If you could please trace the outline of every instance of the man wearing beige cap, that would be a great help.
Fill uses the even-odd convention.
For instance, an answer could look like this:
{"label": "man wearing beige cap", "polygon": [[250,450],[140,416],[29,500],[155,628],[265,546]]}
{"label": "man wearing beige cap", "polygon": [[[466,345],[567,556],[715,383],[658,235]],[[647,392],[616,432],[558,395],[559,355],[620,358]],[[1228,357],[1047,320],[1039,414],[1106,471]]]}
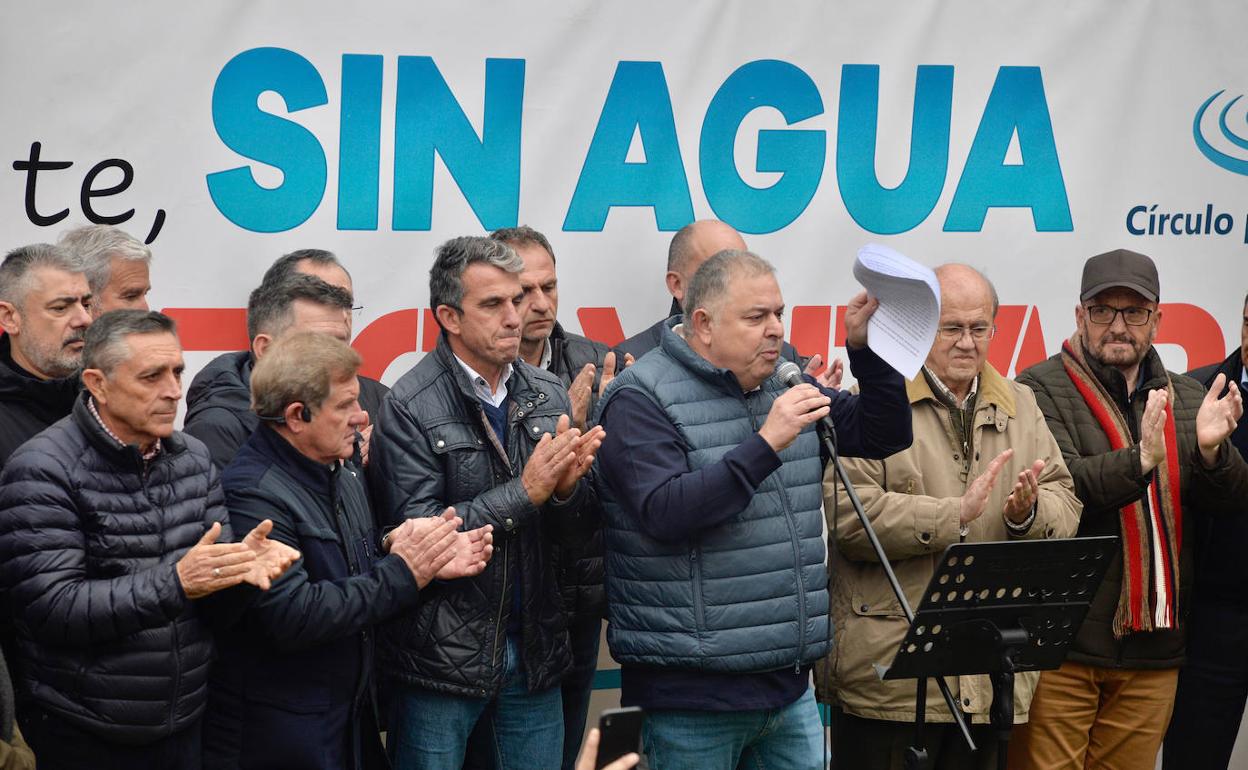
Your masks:
{"label": "man wearing beige cap", "polygon": [[1094,256],[1085,263],[1075,332],[1057,355],[1027,370],[1017,379],[1032,388],[1073,477],[1076,492],[1084,504],[1078,536],[1119,535],[1122,544],[1060,669],[1043,672],[1031,707],[1030,723],[1015,730],[1009,754],[1010,768],[1152,768],[1171,714],[1178,671],[1185,653],[1183,621],[1189,606],[1196,517],[1236,512],[1248,494],[1248,465],[1228,441],[1244,406],[1238,389],[1218,375],[1208,392],[1194,379],[1166,371],[1152,343],[1161,319],[1157,268],[1149,257],[1122,249]]}

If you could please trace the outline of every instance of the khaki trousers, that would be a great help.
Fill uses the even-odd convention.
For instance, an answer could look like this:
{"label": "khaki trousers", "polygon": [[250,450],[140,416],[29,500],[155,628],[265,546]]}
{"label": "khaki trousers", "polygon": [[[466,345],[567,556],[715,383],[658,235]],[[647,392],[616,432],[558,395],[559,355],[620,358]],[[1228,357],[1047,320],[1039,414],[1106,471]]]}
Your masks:
{"label": "khaki trousers", "polygon": [[1015,727],[1010,742],[1008,767],[1012,770],[1152,770],[1172,712],[1179,669],[1135,670],[1101,668],[1068,661],[1058,669],[1042,672],[1030,710],[1028,724]]}

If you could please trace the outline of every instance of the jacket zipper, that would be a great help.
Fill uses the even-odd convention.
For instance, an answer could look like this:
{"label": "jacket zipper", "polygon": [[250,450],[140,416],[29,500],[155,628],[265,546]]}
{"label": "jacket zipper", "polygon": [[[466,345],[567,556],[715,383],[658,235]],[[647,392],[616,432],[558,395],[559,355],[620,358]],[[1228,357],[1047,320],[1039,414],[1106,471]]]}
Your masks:
{"label": "jacket zipper", "polygon": [[693,591],[696,631],[699,636],[705,631],[705,610],[702,592],[702,572],[701,563],[698,557],[698,550],[695,546],[690,551],[690,560],[693,576]]}
{"label": "jacket zipper", "polygon": [[[798,620],[798,647],[794,665],[794,673],[799,675],[807,646],[806,627],[808,611],[806,594],[803,577],[804,566],[801,557],[800,540],[795,519],[788,496],[787,490],[778,476],[775,484],[780,496],[786,525],[789,531],[791,544],[793,551],[799,615]],[[749,407],[748,398],[743,395],[750,418],[752,429],[758,431],[757,415]]]}
{"label": "jacket zipper", "polygon": [[[500,592],[495,621],[494,646],[491,659],[491,678],[498,665],[499,652],[505,633],[505,628],[502,622],[502,617],[507,594],[508,578],[508,564],[510,537],[502,543],[501,554],[503,561],[502,578],[501,582],[502,588]],[[491,438],[491,442],[503,457],[505,466],[511,477],[515,478],[509,455],[493,433],[483,409],[478,405],[479,416],[485,427],[487,436]],[[508,420],[509,444],[514,440],[517,423],[510,415],[516,411],[512,407],[509,411]]]}
{"label": "jacket zipper", "polygon": [[787,491],[783,484],[777,484],[783,506],[786,523],[789,529],[791,544],[793,548],[799,613],[799,641],[797,655],[794,666],[794,673],[800,673],[801,667],[807,644],[806,636],[807,606],[806,595],[803,578],[803,566],[801,558],[800,542],[794,517],[789,501]]}
{"label": "jacket zipper", "polygon": [[[172,649],[174,660],[173,680],[168,715],[168,729],[172,732],[176,717],[176,711],[181,677],[180,654],[180,644],[178,636],[178,620],[176,619],[171,623]],[[144,462],[140,461],[140,476],[144,498],[155,508],[160,508],[151,497],[148,482],[148,474],[150,470]],[[160,552],[165,554],[167,545],[167,530],[162,520],[160,535]],[[177,578],[175,565],[175,580]]]}

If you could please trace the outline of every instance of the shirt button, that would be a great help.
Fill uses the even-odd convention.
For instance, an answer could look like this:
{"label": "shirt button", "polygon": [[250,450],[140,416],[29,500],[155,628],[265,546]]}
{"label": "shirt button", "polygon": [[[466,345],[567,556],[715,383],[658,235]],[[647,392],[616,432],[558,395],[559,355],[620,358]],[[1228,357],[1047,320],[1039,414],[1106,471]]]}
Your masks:
{"label": "shirt button", "polygon": [[536,434],[540,432],[540,430],[539,426],[533,426],[532,428],[532,432]]}
{"label": "shirt button", "polygon": [[514,523],[513,519],[509,517],[504,520],[505,526],[509,529],[513,527]]}
{"label": "shirt button", "polygon": [[860,610],[863,614],[869,611],[869,605],[865,604],[861,605]]}
{"label": "shirt button", "polygon": [[963,698],[963,705],[969,707],[971,704],[971,699],[967,698]]}
{"label": "shirt button", "polygon": [[523,410],[519,410],[517,413],[517,417],[523,417],[525,413]]}
{"label": "shirt button", "polygon": [[445,446],[445,441],[440,439],[436,442],[436,446],[439,448],[444,448]]}
{"label": "shirt button", "polygon": [[533,402],[529,401],[530,402],[526,402],[526,407],[531,408],[533,408],[534,405]]}

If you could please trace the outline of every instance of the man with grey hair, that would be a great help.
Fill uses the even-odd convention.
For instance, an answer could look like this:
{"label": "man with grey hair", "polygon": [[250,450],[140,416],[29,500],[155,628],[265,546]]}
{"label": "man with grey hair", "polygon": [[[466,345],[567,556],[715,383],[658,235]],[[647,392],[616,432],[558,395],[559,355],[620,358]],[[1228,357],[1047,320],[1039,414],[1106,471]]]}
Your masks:
{"label": "man with grey hair", "polygon": [[[278,258],[266,271],[261,280],[262,284],[274,283],[292,275],[301,273],[319,278],[329,284],[344,289],[351,298],[354,306],[355,299],[353,282],[350,274],[336,255],[328,250],[312,248],[306,248],[293,251]],[[352,332],[354,313],[363,308],[352,306],[352,315],[348,315],[348,332]]]}
{"label": "man with grey hair", "polygon": [[137,239],[120,229],[109,225],[91,224],[72,229],[61,235],[57,244],[81,262],[92,293],[92,314],[96,317],[113,310],[122,309],[148,310],[147,295],[150,291],[150,266],[152,255],[150,248]]}
{"label": "man with grey hair", "polygon": [[[935,268],[941,290],[938,333],[920,374],[907,384],[915,440],[909,449],[882,460],[846,459],[845,468],[908,597],[922,594],[946,547],[954,543],[1073,537],[1082,508],[1060,450],[1030,389],[1006,379],[986,360],[997,311],[995,292],[986,277],[967,265],[949,264]],[[832,713],[833,749],[838,766],[875,770],[901,766],[913,737],[916,697],[914,681],[880,680],[873,665],[889,661],[909,629],[845,490],[830,472],[823,480],[828,527],[838,532],[831,561],[833,622],[837,650],[817,667],[816,682],[820,701],[836,704]],[[934,683],[928,683],[925,742],[933,768],[996,769],[998,748],[994,729],[988,724],[993,695],[987,675],[948,678],[948,684],[970,726],[979,751],[969,753]],[[1026,721],[1038,672],[1019,673],[1013,692],[1015,720]]]}
{"label": "man with grey hair", "polygon": [[812,378],[790,389],[776,374],[784,331],[784,304],[772,265],[750,252],[728,249],[708,259],[693,277],[684,296],[685,316],[669,320],[658,347],[615,378],[598,407],[606,438],[600,451],[599,488],[605,516],[609,647],[621,667],[622,703],[646,708],[645,750],[654,768],[754,767],[806,769],[819,766],[822,728],[809,684],[811,666],[828,652],[828,592],[820,487],[823,466],[815,425],[823,416],[833,415],[842,454],[882,458],[908,447],[911,440],[910,414],[903,379],[867,348],[867,322],[878,304],[864,292],[850,300],[846,317],[850,362],[863,394],[817,388]]}
{"label": "man with grey hair", "polygon": [[[351,298],[353,306],[347,318],[347,329],[349,338],[353,333],[356,316],[364,308],[357,304],[352,277],[335,253],[323,249],[305,248],[290,252],[277,259],[264,274],[261,283],[271,283],[292,274],[301,273],[317,277],[331,285],[344,289]],[[376,379],[359,373],[360,402],[369,418],[368,422],[360,428],[357,453],[357,461],[367,462],[369,445],[376,418],[389,388]]]}
{"label": "man with grey hair", "polygon": [[570,426],[568,395],[559,377],[518,360],[524,294],[519,278],[525,264],[508,245],[488,238],[463,236],[440,245],[430,275],[430,302],[442,331],[437,347],[399,380],[384,404],[374,437],[369,477],[379,518],[392,526],[411,518],[436,516],[452,505],[468,530],[493,525],[495,554],[481,575],[430,585],[420,608],[393,624],[381,637],[381,670],[394,684],[387,744],[395,767],[461,770],[470,731],[483,719],[490,719],[498,767],[557,768],[562,763],[563,727],[560,684],[571,663],[566,623],[551,551],[555,542],[573,543],[596,525],[594,493],[585,478],[603,435],[601,427],[584,433]]}
{"label": "man with grey hair", "polygon": [[[616,373],[616,354],[602,344],[566,330],[558,320],[559,290],[554,249],[544,234],[526,225],[496,230],[489,236],[510,246],[525,263],[519,279],[525,295],[519,356],[526,362],[557,375],[568,390],[574,426],[585,428],[594,402]],[[595,530],[592,535],[571,549],[555,548],[558,572],[562,577],[574,667],[562,684],[565,735],[562,770],[573,770],[582,739],[599,655],[602,620],[605,614],[601,530]],[[620,368],[632,364],[632,357],[623,357]]]}
{"label": "man with grey hair", "polygon": [[[212,361],[195,376],[189,389],[185,431],[207,444],[218,469],[224,469],[240,446],[258,425],[258,419],[250,407],[250,379],[252,368],[273,342],[288,334],[299,332],[322,332],[345,342],[349,342],[350,295],[344,290],[311,275],[293,272],[270,282],[263,283],[252,292],[248,304],[248,322],[249,350],[222,354]],[[375,398],[374,409],[381,400]]]}
{"label": "man with grey hair", "polygon": [[83,351],[83,392],[68,415],[15,451],[0,477],[0,583],[9,594],[16,631],[19,719],[41,767],[89,770],[130,767],[191,768],[200,765],[200,722],[207,696],[207,675],[214,643],[200,615],[203,598],[245,582],[265,591],[299,556],[298,551],[266,537],[273,524],[265,520],[234,544],[217,475],[202,444],[173,430],[181,389],[182,353],[172,320],[158,313],[122,309],[100,317],[86,333]]}
{"label": "man with grey hair", "polygon": [[70,412],[79,389],[77,373],[81,360],[84,334],[92,319],[90,310],[92,295],[80,265],[63,249],[47,244],[33,244],[12,250],[0,264],[0,345],[0,468],[17,447]]}

